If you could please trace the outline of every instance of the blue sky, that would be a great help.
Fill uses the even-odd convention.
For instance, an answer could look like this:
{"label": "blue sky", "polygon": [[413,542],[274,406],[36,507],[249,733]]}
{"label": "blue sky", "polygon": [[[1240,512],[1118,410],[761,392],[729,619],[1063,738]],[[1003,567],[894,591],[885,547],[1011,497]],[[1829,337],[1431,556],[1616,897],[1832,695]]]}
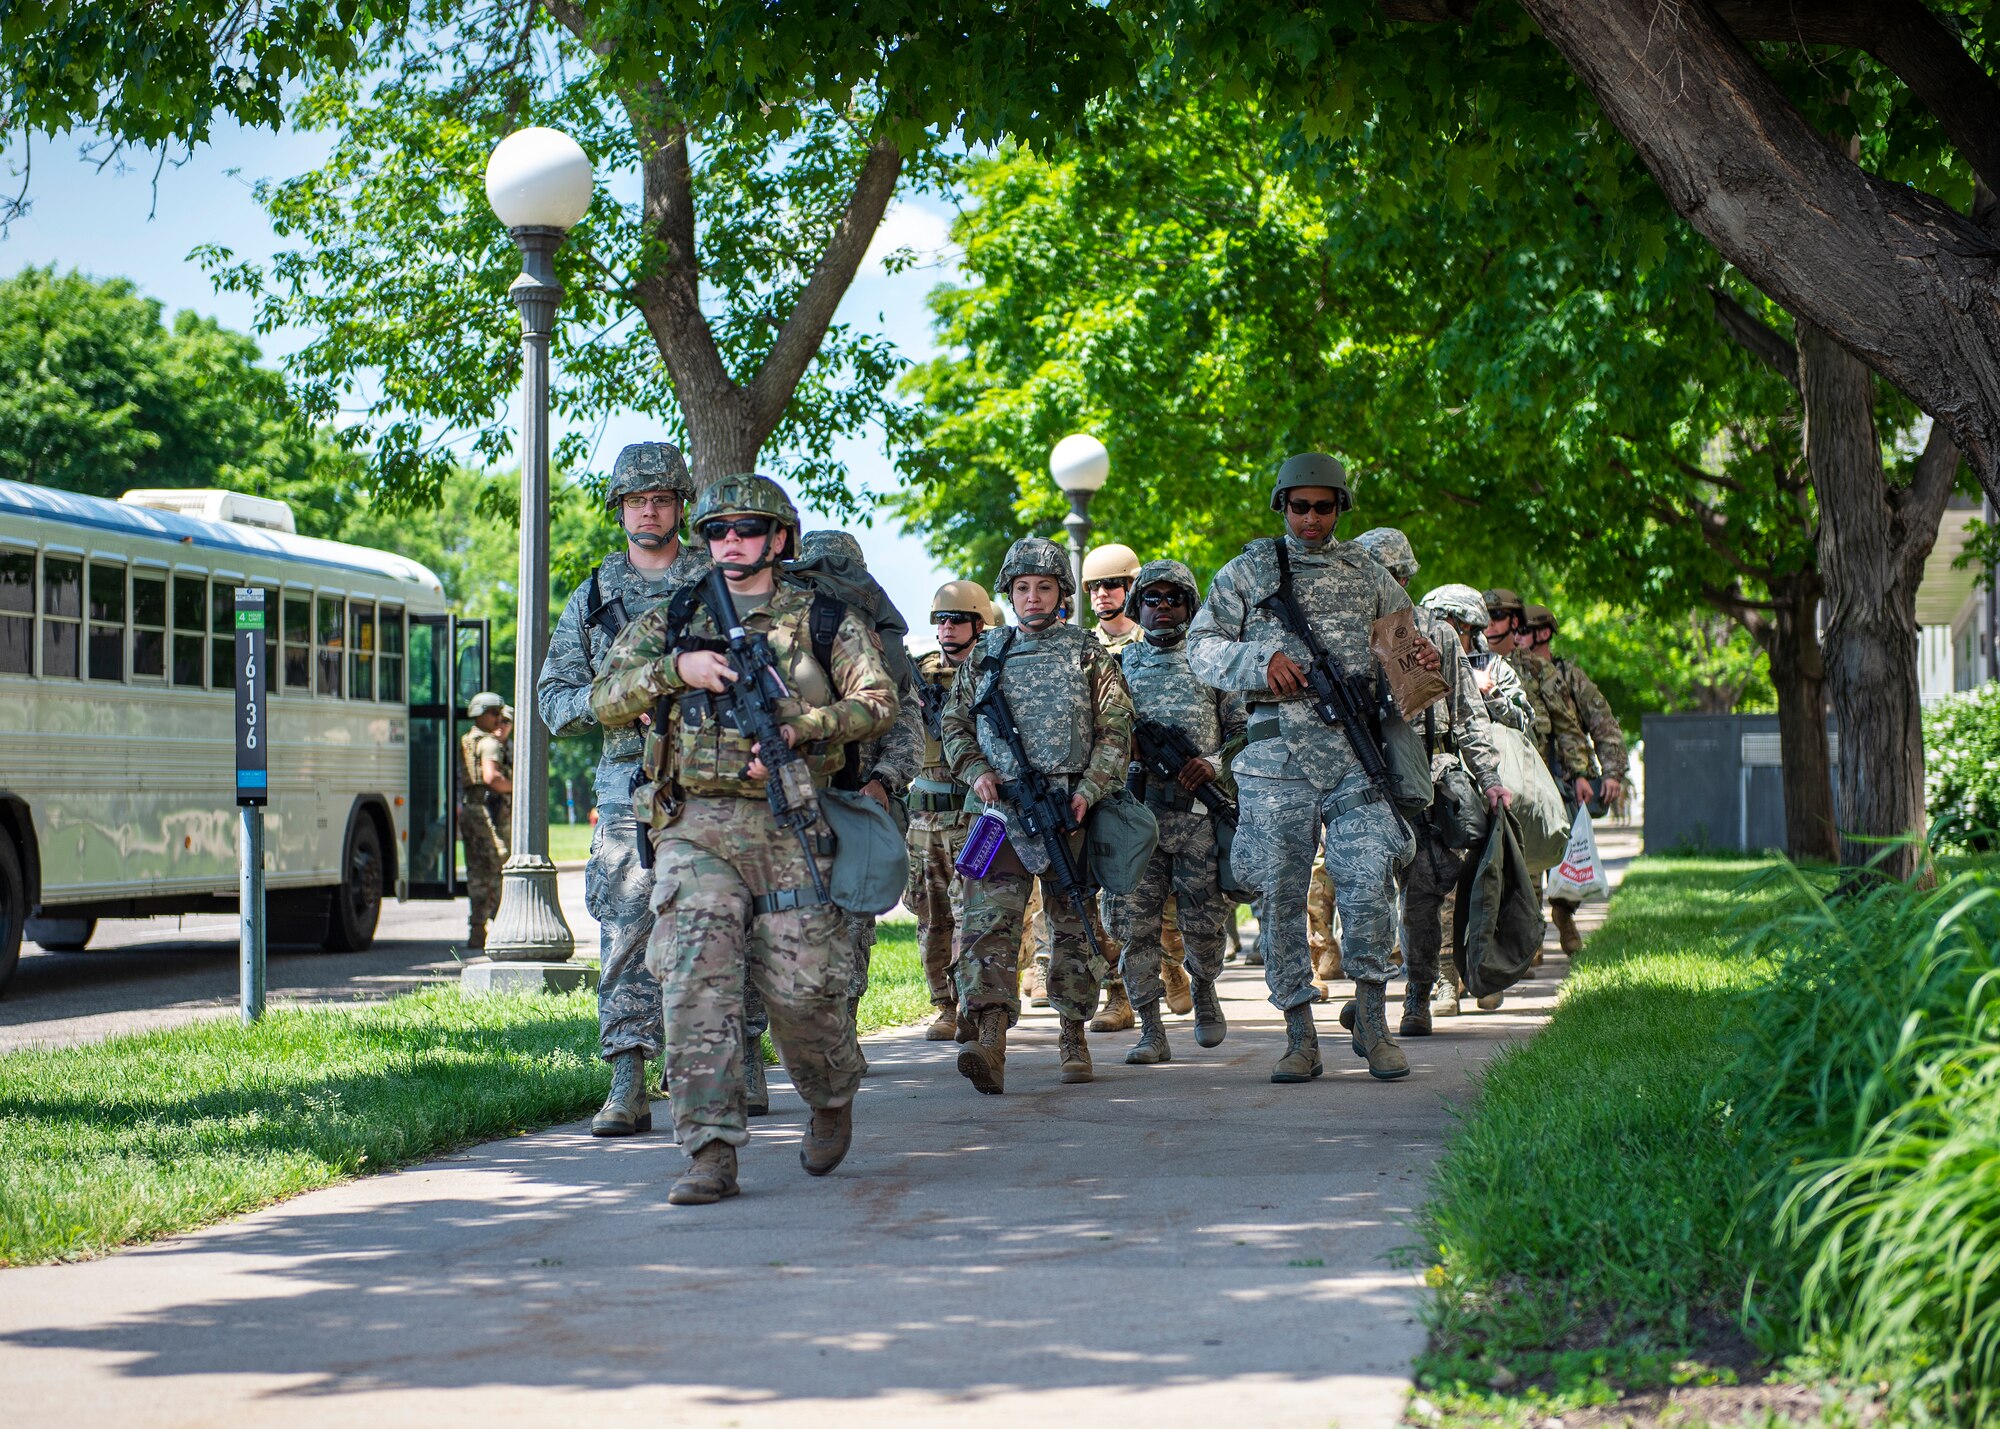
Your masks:
{"label": "blue sky", "polygon": [[[181,165],[169,165],[158,173],[144,154],[125,166],[99,166],[78,157],[77,140],[42,141],[35,148],[29,212],[0,241],[0,272],[50,263],[100,277],[125,276],[172,311],[192,308],[242,332],[251,330],[252,312],[247,297],[215,291],[202,269],[187,257],[197,243],[220,242],[244,258],[264,258],[283,247],[251,192],[257,179],[288,177],[316,165],[328,146],[325,136],[228,128]],[[840,319],[887,334],[912,361],[934,354],[924,300],[930,287],[951,277],[947,207],[933,199],[915,198],[894,203],[870,256],[840,309]],[[932,590],[946,578],[918,541],[879,516],[873,528],[855,530],[875,574],[919,631]],[[878,445],[858,439],[841,452],[862,489],[891,490],[895,477]],[[613,418],[600,441],[601,452],[656,434],[646,421],[630,415]],[[288,330],[260,338],[267,360],[282,364],[310,335]],[[892,277],[874,255],[906,246],[920,254],[917,267]],[[636,185],[636,175],[600,172],[598,179],[623,193]]]}

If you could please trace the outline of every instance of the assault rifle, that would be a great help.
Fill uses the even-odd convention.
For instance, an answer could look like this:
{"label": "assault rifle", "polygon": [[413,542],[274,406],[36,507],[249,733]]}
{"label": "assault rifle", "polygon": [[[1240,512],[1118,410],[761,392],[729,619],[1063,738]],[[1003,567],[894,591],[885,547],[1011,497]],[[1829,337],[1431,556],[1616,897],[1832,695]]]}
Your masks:
{"label": "assault rifle", "polygon": [[1007,699],[996,674],[974,707],[975,716],[987,709],[993,725],[1010,750],[1020,777],[1000,784],[1000,793],[1017,811],[1026,832],[1041,841],[1059,889],[1078,914],[1085,939],[1095,957],[1104,958],[1093,931],[1089,895],[1069,846],[1068,835],[1081,829],[1072,812],[1070,798],[1048,776],[1032,767]]}
{"label": "assault rifle", "polygon": [[[1157,777],[1178,787],[1177,776],[1188,761],[1202,756],[1188,736],[1178,728],[1152,720],[1139,720],[1134,727],[1135,766],[1146,775]],[[1237,820],[1237,808],[1212,781],[1198,786],[1191,792],[1211,813],[1233,825]]]}
{"label": "assault rifle", "polygon": [[819,818],[818,802],[805,759],[784,740],[778,704],[791,695],[776,667],[767,636],[744,629],[721,567],[712,567],[700,582],[700,600],[727,641],[724,653],[737,677],[724,692],[711,698],[726,708],[736,729],[754,742],[767,771],[767,801],[779,825],[796,835],[816,892],[824,902],[829,892],[815,858],[807,831]]}
{"label": "assault rifle", "polygon": [[1337,657],[1320,642],[1298,605],[1288,553],[1282,538],[1274,541],[1279,577],[1277,591],[1259,602],[1257,608],[1267,611],[1306,646],[1310,659],[1304,670],[1314,710],[1324,724],[1342,730],[1356,759],[1373,788],[1399,820],[1391,777],[1384,753],[1376,737],[1376,695],[1372,681],[1351,676]]}

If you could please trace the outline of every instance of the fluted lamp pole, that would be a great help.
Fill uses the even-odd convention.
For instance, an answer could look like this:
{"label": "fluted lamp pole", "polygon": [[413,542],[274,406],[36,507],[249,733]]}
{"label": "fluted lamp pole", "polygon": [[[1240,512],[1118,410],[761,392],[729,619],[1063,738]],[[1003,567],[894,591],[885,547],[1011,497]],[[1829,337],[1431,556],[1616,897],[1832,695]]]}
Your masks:
{"label": "fluted lamp pole", "polygon": [[581,147],[567,135],[546,127],[529,127],[506,136],[491,153],[484,177],[489,204],[511,235],[522,257],[522,271],[508,289],[522,319],[523,375],[521,397],[518,607],[515,664],[514,788],[510,856],[503,867],[501,900],[487,936],[486,955],[496,962],[565,962],[574,954],[575,940],[560,908],[556,870],[548,855],[548,735],[536,714],[535,681],[549,642],[550,536],[549,344],[563,290],[555,275],[553,257],[569,229],[583,217],[592,199],[593,167]]}
{"label": "fluted lamp pole", "polygon": [[1063,521],[1069,537],[1072,575],[1076,590],[1070,618],[1073,623],[1080,623],[1082,610],[1088,606],[1082,583],[1082,562],[1092,530],[1088,509],[1092,497],[1107,481],[1110,463],[1107,450],[1100,440],[1090,434],[1072,434],[1061,439],[1050,452],[1049,467],[1054,482],[1069,497],[1071,512]]}

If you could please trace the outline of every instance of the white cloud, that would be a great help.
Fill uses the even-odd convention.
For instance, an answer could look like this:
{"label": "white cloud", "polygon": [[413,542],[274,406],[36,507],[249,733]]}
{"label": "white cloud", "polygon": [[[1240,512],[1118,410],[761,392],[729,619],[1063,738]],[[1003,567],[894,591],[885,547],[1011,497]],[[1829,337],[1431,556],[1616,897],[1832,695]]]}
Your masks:
{"label": "white cloud", "polygon": [[956,266],[958,250],[950,238],[950,216],[947,210],[916,200],[896,200],[888,209],[864,256],[864,271],[876,273],[887,272],[882,263],[888,255],[904,249],[911,250],[920,269],[945,269],[947,273]]}

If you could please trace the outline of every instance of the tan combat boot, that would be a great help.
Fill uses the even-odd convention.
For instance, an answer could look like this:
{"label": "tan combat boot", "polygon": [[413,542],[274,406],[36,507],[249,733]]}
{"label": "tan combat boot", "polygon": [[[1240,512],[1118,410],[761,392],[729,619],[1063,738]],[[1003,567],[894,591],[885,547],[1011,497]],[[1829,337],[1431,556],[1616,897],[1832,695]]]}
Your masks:
{"label": "tan combat boot", "polygon": [[592,1135],[599,1137],[619,1137],[652,1130],[652,1116],[645,1084],[644,1053],[636,1048],[612,1056],[613,1078],[606,1102],[592,1120]]}
{"label": "tan combat boot", "polygon": [[1026,996],[1030,1006],[1038,1008],[1050,1006],[1047,983],[1049,966],[1037,958],[1031,961],[1027,976]]}
{"label": "tan combat boot", "polygon": [[1389,1033],[1386,1020],[1386,986],[1378,982],[1357,982],[1352,1043],[1354,1051],[1368,1062],[1371,1076],[1384,1081],[1406,1077],[1411,1071],[1405,1054]]}
{"label": "tan combat boot", "polygon": [[815,1108],[801,1142],[800,1161],[807,1173],[814,1176],[826,1176],[839,1165],[851,1146],[853,1108],[851,1102],[837,1108]]}
{"label": "tan combat boot", "polygon": [[958,1032],[958,1017],[955,1003],[946,1002],[935,1005],[935,1017],[925,1030],[925,1039],[932,1041],[950,1041],[956,1039]]}
{"label": "tan combat boot", "polygon": [[710,1141],[694,1153],[689,1166],[675,1182],[667,1197],[670,1204],[681,1205],[710,1204],[739,1193],[736,1148],[722,1141]]}
{"label": "tan combat boot", "polygon": [[1455,1017],[1460,1015],[1460,1003],[1462,992],[1455,967],[1447,958],[1441,970],[1441,976],[1433,994],[1432,1017]]}
{"label": "tan combat boot", "polygon": [[1323,1074],[1324,1068],[1313,1018],[1312,1005],[1308,1003],[1286,1009],[1285,1017],[1288,1040],[1287,1049],[1273,1068],[1270,1079],[1273,1083],[1288,1084],[1305,1083]]}
{"label": "tan combat boot", "polygon": [[[1059,1050],[1061,1070],[1060,1079],[1063,1083],[1088,1083],[1094,1080],[1093,1067],[1085,1033],[1085,1023],[1080,1019],[1062,1018],[1060,1023]],[[1133,1025],[1127,1004],[1128,1018],[1124,1026],[1129,1027]]]}
{"label": "tan combat boot", "polygon": [[1136,1016],[1122,981],[1114,981],[1109,986],[1104,1007],[1088,1024],[1089,1031],[1105,1033],[1132,1029],[1136,1024]]}
{"label": "tan combat boot", "polygon": [[1161,969],[1161,978],[1167,1010],[1177,1015],[1185,1015],[1193,1010],[1193,1000],[1190,979],[1184,967],[1178,962],[1168,960],[1163,962]]}
{"label": "tan combat boot", "polygon": [[1575,905],[1551,900],[1550,905],[1551,920],[1557,929],[1560,947],[1565,955],[1573,957],[1582,949],[1582,940],[1574,919]]}
{"label": "tan combat boot", "polygon": [[982,1094],[1003,1094],[1007,1014],[1003,1007],[982,1007],[970,1011],[961,1026],[961,1032],[968,1027],[975,1029],[976,1041],[970,1041],[958,1055],[957,1068]]}

